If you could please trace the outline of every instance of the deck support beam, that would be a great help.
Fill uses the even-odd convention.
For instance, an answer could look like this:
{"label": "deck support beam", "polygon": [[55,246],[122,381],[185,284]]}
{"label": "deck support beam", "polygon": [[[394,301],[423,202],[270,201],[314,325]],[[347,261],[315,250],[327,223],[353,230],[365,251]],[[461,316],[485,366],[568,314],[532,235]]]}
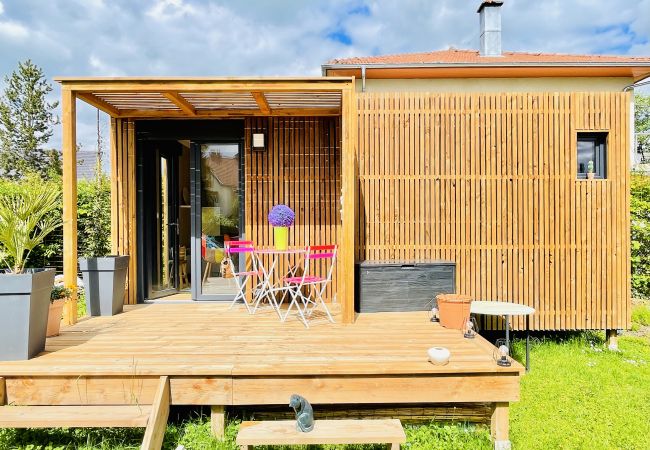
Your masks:
{"label": "deck support beam", "polygon": [[606,345],[609,350],[613,351],[617,351],[619,350],[618,345],[618,331],[615,329],[607,329],[606,332]]}
{"label": "deck support beam", "polygon": [[216,438],[222,440],[225,435],[225,406],[221,405],[212,405],[211,408],[211,434]]}
{"label": "deck support beam", "polygon": [[3,406],[7,404],[7,396],[6,385],[6,381],[4,377],[0,377],[0,406]]}
{"label": "deck support beam", "polygon": [[355,227],[357,219],[355,207],[357,171],[356,166],[357,155],[356,146],[357,123],[356,116],[356,98],[354,90],[354,84],[352,84],[342,91],[342,109],[341,122],[342,132],[341,155],[341,211],[342,229],[339,256],[340,274],[342,283],[337,296],[342,306],[342,323],[353,323],[355,319],[354,303],[355,249]]}
{"label": "deck support beam", "polygon": [[511,443],[509,439],[509,403],[505,402],[494,403],[494,407],[491,419],[491,433],[494,444],[494,450],[511,450]]}
{"label": "deck support beam", "polygon": [[171,398],[169,378],[166,376],[161,376],[158,389],[156,393],[142,443],[141,450],[159,450],[161,449],[169,415]]}
{"label": "deck support beam", "polygon": [[64,307],[63,320],[64,324],[68,325],[76,323],[77,319],[77,231],[77,167],[76,154],[77,150],[76,131],[76,97],[75,92],[63,86],[61,103],[62,113],[61,123],[62,127],[63,192],[63,265],[64,283],[66,287],[71,288],[72,294]]}

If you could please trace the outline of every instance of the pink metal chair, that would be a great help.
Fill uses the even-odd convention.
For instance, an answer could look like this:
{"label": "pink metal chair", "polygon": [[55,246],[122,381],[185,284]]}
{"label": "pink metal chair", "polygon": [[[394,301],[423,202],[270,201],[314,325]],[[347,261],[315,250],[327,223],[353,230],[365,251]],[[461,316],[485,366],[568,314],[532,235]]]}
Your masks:
{"label": "pink metal chair", "polygon": [[[335,322],[326,304],[323,299],[323,293],[332,279],[333,269],[335,265],[337,250],[337,245],[320,245],[318,246],[308,246],[306,249],[304,271],[301,276],[293,276],[285,277],[283,281],[291,296],[291,301],[282,321],[285,322],[291,310],[295,306],[297,310],[299,318],[308,329],[309,326],[308,319],[312,316],[313,312],[319,307],[323,309],[330,322]],[[318,275],[316,266],[319,261],[326,262],[325,277]],[[308,295],[303,294],[303,288],[306,288]]]}
{"label": "pink metal chair", "polygon": [[[259,277],[260,273],[257,267],[253,253],[254,249],[252,241],[225,241],[224,245],[225,253],[229,260],[230,269],[237,286],[238,291],[230,306],[231,309],[240,299],[243,302],[249,314],[253,313],[251,306],[246,300],[245,289],[248,280]],[[237,271],[232,256],[233,254],[250,255],[252,263],[252,270]]]}

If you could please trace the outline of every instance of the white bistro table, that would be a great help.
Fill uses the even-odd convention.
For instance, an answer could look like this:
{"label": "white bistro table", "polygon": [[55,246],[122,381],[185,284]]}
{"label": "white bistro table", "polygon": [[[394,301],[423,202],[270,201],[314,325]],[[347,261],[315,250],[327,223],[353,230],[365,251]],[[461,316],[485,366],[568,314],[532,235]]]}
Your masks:
{"label": "white bistro table", "polygon": [[471,313],[498,316],[503,316],[505,319],[506,345],[510,350],[510,337],[509,332],[510,316],[517,315],[522,315],[526,316],[526,371],[530,370],[529,359],[529,323],[530,315],[535,314],[535,309],[529,306],[525,305],[508,302],[479,300],[471,302]]}
{"label": "white bistro table", "polygon": [[[280,259],[285,258],[289,265],[289,273],[294,276],[297,266],[296,262],[292,265],[290,259],[306,253],[305,248],[292,248],[284,250],[278,250],[274,248],[255,248],[254,252],[257,260],[257,269],[262,273],[262,278],[257,295],[258,299],[267,298],[280,317],[279,306],[275,300],[274,296],[276,292],[283,290],[282,281],[281,277],[276,277],[275,273]],[[270,261],[265,265],[264,256]],[[256,308],[259,303],[258,300]]]}

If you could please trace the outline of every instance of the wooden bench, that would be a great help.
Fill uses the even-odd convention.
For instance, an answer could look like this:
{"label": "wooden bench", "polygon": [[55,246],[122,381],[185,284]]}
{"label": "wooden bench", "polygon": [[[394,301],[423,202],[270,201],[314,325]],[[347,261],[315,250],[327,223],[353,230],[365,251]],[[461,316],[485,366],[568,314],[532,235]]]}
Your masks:
{"label": "wooden bench", "polygon": [[400,421],[396,419],[386,419],[382,420],[316,420],[313,431],[307,433],[297,432],[295,420],[275,421],[256,421],[242,422],[236,440],[241,450],[251,450],[254,445],[297,445],[320,444],[387,444],[387,448],[394,450],[400,450],[400,444],[406,442],[406,437]]}

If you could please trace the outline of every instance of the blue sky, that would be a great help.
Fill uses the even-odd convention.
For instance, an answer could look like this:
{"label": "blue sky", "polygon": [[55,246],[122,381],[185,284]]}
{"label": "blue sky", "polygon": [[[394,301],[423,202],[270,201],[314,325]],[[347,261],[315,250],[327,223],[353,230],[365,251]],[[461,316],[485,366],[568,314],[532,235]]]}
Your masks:
{"label": "blue sky", "polygon": [[[0,75],[10,74],[19,60],[30,58],[42,67],[49,78],[59,75],[89,75],[104,76],[139,75],[318,75],[323,62],[338,57],[436,50],[450,47],[476,49],[478,44],[478,0],[243,0],[219,1],[197,0],[0,0]],[[503,8],[503,49],[515,51],[650,55],[650,0],[505,0]],[[78,136],[85,148],[92,149],[94,138],[94,115],[92,109],[80,106]],[[58,130],[50,145],[59,147]]]}

